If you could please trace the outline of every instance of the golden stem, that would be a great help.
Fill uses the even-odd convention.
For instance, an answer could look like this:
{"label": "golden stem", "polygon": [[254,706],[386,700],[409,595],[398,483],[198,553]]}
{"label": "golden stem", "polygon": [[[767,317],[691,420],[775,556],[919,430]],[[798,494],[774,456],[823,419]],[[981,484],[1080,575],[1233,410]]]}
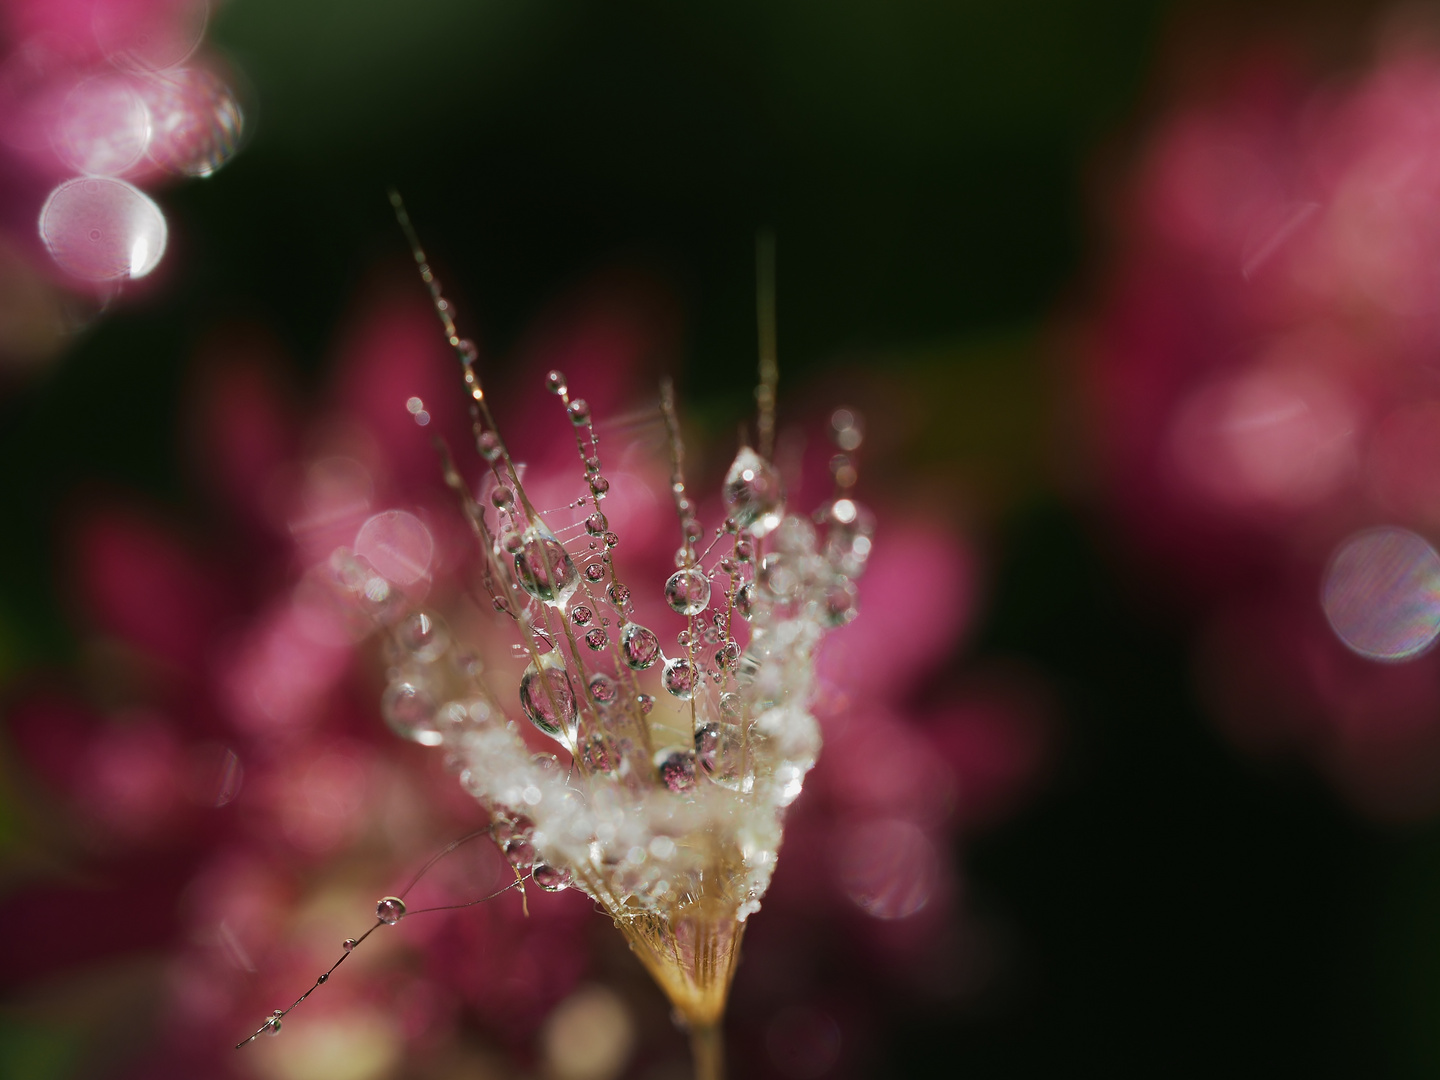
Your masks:
{"label": "golden stem", "polygon": [[713,1023],[693,1026],[690,1031],[690,1038],[694,1068],[695,1080],[724,1080],[724,1043],[721,1023],[717,1020]]}

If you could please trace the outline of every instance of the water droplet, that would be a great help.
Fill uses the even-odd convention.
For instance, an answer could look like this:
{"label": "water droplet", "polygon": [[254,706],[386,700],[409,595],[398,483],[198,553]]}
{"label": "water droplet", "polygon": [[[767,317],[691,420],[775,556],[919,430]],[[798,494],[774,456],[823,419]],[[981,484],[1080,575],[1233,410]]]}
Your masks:
{"label": "water droplet", "polygon": [[589,482],[592,493],[597,497],[603,498],[608,492],[610,486],[609,481],[602,476],[597,475],[590,478]]}
{"label": "water droplet", "polygon": [[145,276],[157,266],[165,250],[168,233],[165,218],[154,201],[130,184],[111,178],[87,177],[65,181],[51,192],[40,212],[39,235],[53,259],[67,273],[83,281],[97,282]]}
{"label": "water droplet", "polygon": [[604,648],[608,643],[608,634],[603,628],[595,627],[587,632],[584,637],[585,642],[591,650],[598,651]]}
{"label": "water droplet", "polygon": [[492,431],[484,431],[477,438],[477,447],[482,457],[488,462],[493,463],[501,457],[501,443],[497,434]]}
{"label": "water droplet", "polygon": [[697,543],[703,535],[704,531],[703,527],[697,519],[691,518],[687,518],[682,524],[682,532],[686,540],[691,544]]}
{"label": "water droplet", "polygon": [[265,1022],[264,1027],[265,1033],[269,1036],[277,1036],[281,1032],[283,1021],[282,1022],[281,1010],[275,1010],[274,1014]]}
{"label": "water droplet", "polygon": [[735,558],[742,563],[748,562],[753,558],[754,552],[754,546],[749,540],[740,540],[736,542],[734,550]]}
{"label": "water droplet", "polygon": [[656,756],[656,769],[662,783],[671,792],[679,794],[694,790],[696,779],[696,766],[694,753],[687,750],[660,751]]}
{"label": "water droplet", "polygon": [[566,889],[570,883],[570,876],[567,872],[544,863],[536,863],[531,872],[532,880],[542,889],[548,892],[557,892]]}
{"label": "water droplet", "polygon": [[754,536],[764,536],[778,525],[783,514],[784,492],[778,471],[751,448],[742,447],[728,470],[722,486],[722,496],[729,516]]}
{"label": "water droplet", "polygon": [[389,510],[372,516],[360,527],[353,545],[356,554],[367,560],[376,571],[391,583],[402,586],[412,585],[428,576],[434,550],[434,542],[431,532],[418,517],[403,510]]}
{"label": "water droplet", "polygon": [[585,567],[585,575],[588,580],[592,582],[599,582],[605,575],[605,571],[603,565],[598,562],[593,562]]}
{"label": "water droplet", "polygon": [[586,626],[591,620],[594,614],[588,606],[581,604],[575,606],[571,611],[570,616],[573,622],[578,626]]}
{"label": "water droplet", "polygon": [[139,161],[151,139],[151,117],[139,90],[142,81],[111,72],[84,79],[75,85],[61,106],[54,133],[55,147],[67,164],[77,172],[93,176],[117,176],[123,174]]}
{"label": "water droplet", "polygon": [[1321,596],[1322,606],[1333,630],[1350,649],[1364,656],[1381,661],[1403,661],[1426,651],[1440,635],[1440,555],[1420,536],[1403,528],[1387,527],[1364,531],[1348,539],[1334,556],[1327,570]]}
{"label": "water droplet", "polygon": [[535,850],[532,843],[524,836],[513,836],[504,843],[502,851],[507,861],[513,866],[523,871],[531,866],[535,859]]}
{"label": "water droplet", "polygon": [[608,595],[613,605],[620,610],[625,610],[630,601],[630,591],[627,586],[617,581],[612,583],[607,590]]}
{"label": "water droplet", "polygon": [[755,604],[755,586],[753,582],[748,582],[740,587],[736,592],[734,605],[737,612],[743,618],[747,620],[751,619]]}
{"label": "water droplet", "polygon": [[513,558],[520,583],[526,592],[538,599],[562,606],[579,585],[579,576],[569,555],[549,530],[542,525],[536,525],[527,530],[522,550]]}
{"label": "water droplet", "polygon": [[491,494],[491,502],[497,508],[503,510],[509,510],[515,506],[515,497],[513,492],[508,486],[500,485],[494,488]]}
{"label": "water droplet", "polygon": [[613,548],[618,546],[619,542],[618,534],[612,531],[608,531],[603,535],[603,540],[607,548]]}
{"label": "water droplet", "polygon": [[833,627],[843,626],[852,621],[858,614],[858,591],[855,585],[844,577],[837,577],[826,590],[824,611],[826,622]]}
{"label": "water droplet", "polygon": [[586,519],[586,529],[589,534],[593,536],[599,536],[606,532],[608,525],[608,519],[603,513],[597,510]]}
{"label": "water droplet", "polygon": [[353,950],[358,944],[358,940],[354,938],[346,938],[342,944],[342,950],[348,953]]}
{"label": "water droplet", "polygon": [[329,976],[329,972],[323,972],[316,978],[317,985],[322,985],[328,981]]}
{"label": "water droplet", "polygon": [[393,925],[399,922],[406,913],[406,907],[403,900],[394,896],[387,896],[378,901],[376,907],[376,918],[388,925]]}
{"label": "water droplet", "polygon": [[743,701],[739,694],[732,692],[725,692],[720,697],[720,708],[721,714],[725,721],[732,724],[739,724],[743,721],[744,709]]}
{"label": "water droplet", "polygon": [[867,508],[851,499],[838,499],[824,510],[824,521],[828,526],[824,547],[825,556],[836,570],[850,578],[858,577],[863,571],[871,551],[875,524],[874,514]]}
{"label": "water droplet", "polygon": [[680,614],[689,616],[697,614],[707,606],[711,592],[710,583],[702,571],[692,568],[678,570],[666,582],[664,592],[666,601],[673,610]]}
{"label": "water droplet", "polygon": [[771,598],[782,603],[794,598],[799,589],[801,581],[792,557],[777,552],[773,552],[765,555],[761,561],[757,577],[758,583]]}
{"label": "water droplet", "polygon": [[727,555],[721,558],[718,565],[720,571],[725,574],[732,576],[739,572],[739,563],[732,557]]}
{"label": "water droplet", "polygon": [[167,172],[192,176],[209,176],[231,159],[240,148],[245,124],[244,112],[237,97],[226,82],[214,73],[201,67],[175,69],[137,83],[151,117],[151,136],[147,149],[148,156]]}
{"label": "water droplet", "polygon": [[788,515],[775,530],[773,541],[777,550],[788,554],[803,555],[814,551],[816,544],[816,530],[810,521],[796,515]]}
{"label": "water droplet", "polygon": [[523,710],[534,725],[545,734],[562,742],[571,743],[575,742],[577,717],[575,693],[563,664],[555,652],[540,655],[538,668],[534,661],[526,669],[520,681],[520,699]]}
{"label": "water droplet", "polygon": [[437,746],[443,742],[443,736],[436,723],[437,703],[425,685],[415,679],[403,679],[391,683],[382,698],[381,705],[382,715],[388,725],[397,735],[426,746]]}
{"label": "water droplet", "polygon": [[610,772],[615,766],[614,755],[608,738],[602,733],[596,733],[585,740],[581,748],[581,757],[588,768],[593,772]]}
{"label": "water droplet", "polygon": [[552,393],[558,395],[562,395],[568,393],[568,386],[564,375],[559,370],[551,370],[547,375],[545,381],[546,388]]}
{"label": "water droplet", "polygon": [[597,673],[590,678],[588,686],[593,699],[603,705],[607,705],[615,701],[618,696],[618,687],[614,680],[603,673]]}
{"label": "water droplet", "polygon": [[655,700],[653,696],[648,694],[639,694],[636,698],[636,702],[642,715],[648,715],[652,710],[654,706]]}
{"label": "water droplet", "polygon": [[590,419],[590,409],[586,400],[577,398],[569,403],[567,411],[572,423],[576,426],[582,426],[588,423]]}
{"label": "water droplet", "polygon": [[738,786],[743,755],[741,729],[733,724],[709,721],[697,725],[694,736],[696,761],[713,782],[732,788]]}
{"label": "water droplet", "polygon": [[630,623],[624,627],[621,636],[621,650],[627,664],[634,670],[643,670],[652,666],[660,657],[660,646],[658,638],[651,630],[638,624]]}
{"label": "water droplet", "polygon": [[688,648],[691,644],[693,639],[689,630],[683,630],[677,633],[676,640],[678,645],[683,648]]}
{"label": "water droplet", "polygon": [[698,668],[690,661],[683,657],[670,660],[665,664],[662,676],[662,683],[666,691],[676,698],[686,700],[692,697],[699,675]]}
{"label": "water droplet", "polygon": [[430,663],[444,653],[449,644],[449,636],[437,617],[427,612],[415,612],[402,622],[397,633],[400,644],[418,660],[423,663]]}

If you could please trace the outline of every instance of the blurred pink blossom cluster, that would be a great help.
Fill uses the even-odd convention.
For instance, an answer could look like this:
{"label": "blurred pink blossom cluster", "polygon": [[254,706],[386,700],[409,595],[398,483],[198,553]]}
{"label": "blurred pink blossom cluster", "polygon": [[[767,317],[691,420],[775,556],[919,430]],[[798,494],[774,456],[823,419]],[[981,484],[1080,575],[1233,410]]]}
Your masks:
{"label": "blurred pink blossom cluster", "polygon": [[106,296],[120,283],[150,274],[164,255],[168,233],[165,215],[144,190],[185,177],[207,176],[223,165],[239,148],[245,122],[231,69],[203,48],[210,7],[206,0],[6,0],[0,12],[0,155],[7,159],[4,228],[21,251],[37,237],[64,287]]}
{"label": "blurred pink blossom cluster", "polygon": [[[366,298],[335,352],[335,381],[303,423],[278,374],[285,365],[264,334],[228,328],[201,357],[190,409],[213,520],[196,535],[117,502],[80,505],[70,531],[72,583],[105,692],[78,696],[63,678],[36,681],[6,709],[10,738],[72,828],[90,885],[33,884],[35,931],[0,943],[0,980],[11,990],[50,972],[144,950],[164,955],[160,1031],[132,1074],[330,1076],[342,1059],[356,1076],[378,1077],[450,1054],[462,1029],[478,1025],[496,1051],[563,1073],[565,1018],[594,1005],[608,928],[581,894],[528,891],[528,915],[515,892],[478,906],[421,916],[375,936],[285,1023],[284,1037],[231,1050],[272,1009],[285,1007],[338,957],[341,939],[367,927],[376,902],[447,842],[474,828],[484,815],[431,753],[393,737],[377,713],[379,671],[365,618],[337,598],[331,552],[352,547],[375,516],[401,508],[428,534],[409,586],[447,612],[474,581],[474,544],[443,482],[430,435],[466,443],[460,378],[418,290],[382,287]],[[892,996],[951,997],[974,975],[963,928],[956,841],[1009,812],[1043,770],[1047,712],[1026,678],[956,679],[956,651],[977,614],[978,566],[967,544],[930,509],[881,505],[879,543],[859,592],[864,617],[834,635],[820,661],[825,749],[811,787],[795,806],[774,887],[739,975],[733,1038],[758,1074],[820,1077],[859,1067],[870,1028]],[[520,351],[513,383],[492,387],[534,499],[568,499],[577,474],[573,442],[539,437],[557,408],[542,379],[547,368],[565,369],[596,415],[610,482],[605,513],[625,542],[615,557],[638,574],[671,569],[679,529],[668,501],[661,418],[633,407],[654,397],[651,361],[674,352],[677,318],[652,285],[599,284],[547,321]],[[470,902],[513,880],[496,849],[482,842],[461,848],[422,880],[411,907]],[[793,492],[829,481],[820,439],[794,459]],[[642,1033],[634,1061],[679,1050]],[[635,598],[642,615],[664,625],[660,598]]]}
{"label": "blurred pink blossom cluster", "polygon": [[1378,816],[1408,817],[1440,811],[1440,655],[1428,650],[1440,631],[1440,561],[1431,545],[1440,533],[1440,57],[1414,42],[1393,40],[1370,71],[1345,83],[1312,84],[1271,58],[1252,61],[1216,95],[1175,107],[1156,127],[1117,215],[1124,229],[1100,314],[1087,328],[1084,378],[1108,499],[1133,544],[1150,555],[1167,594],[1201,611],[1204,624],[1195,664],[1201,692],[1233,739],[1256,752],[1295,752],[1312,759],[1357,805]]}

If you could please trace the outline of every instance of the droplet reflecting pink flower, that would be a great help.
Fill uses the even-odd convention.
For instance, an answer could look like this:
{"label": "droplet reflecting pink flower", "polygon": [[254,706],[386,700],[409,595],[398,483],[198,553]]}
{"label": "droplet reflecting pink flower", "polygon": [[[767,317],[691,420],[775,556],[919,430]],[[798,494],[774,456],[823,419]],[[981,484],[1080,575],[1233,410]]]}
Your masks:
{"label": "droplet reflecting pink flower", "polygon": [[150,114],[132,79],[112,73],[92,77],[79,82],[67,96],[57,118],[53,138],[56,151],[65,163],[78,172],[93,176],[117,176],[125,174],[140,160],[150,142],[151,130]]}
{"label": "droplet reflecting pink flower", "polygon": [[1326,574],[1322,595],[1323,608],[1336,634],[1353,651],[1376,660],[1404,661],[1426,650],[1440,633],[1440,555],[1421,537],[1404,529],[1385,527],[1362,532],[1346,541],[1335,555]]}
{"label": "droplet reflecting pink flower", "polygon": [[67,180],[51,192],[40,213],[39,231],[47,250],[63,270],[81,280],[95,282],[144,277],[157,266],[166,248],[167,228],[164,216],[154,201],[130,184],[111,178],[90,177]]}
{"label": "droplet reflecting pink flower", "polygon": [[427,576],[434,551],[434,541],[429,529],[415,515],[399,510],[389,510],[373,516],[361,528],[355,540],[355,553],[367,560],[380,574],[392,583],[403,586],[416,583]]}
{"label": "droplet reflecting pink flower", "polygon": [[142,83],[140,93],[148,107],[152,133],[148,149],[149,157],[162,169],[170,173],[194,176],[208,176],[225,164],[239,149],[244,127],[243,111],[233,91],[219,76],[207,69],[195,67],[166,72]]}
{"label": "droplet reflecting pink flower", "polygon": [[939,858],[931,841],[917,825],[900,818],[862,822],[843,834],[838,860],[839,877],[846,893],[855,904],[873,917],[886,920],[904,919],[924,910],[938,887],[940,873]]}

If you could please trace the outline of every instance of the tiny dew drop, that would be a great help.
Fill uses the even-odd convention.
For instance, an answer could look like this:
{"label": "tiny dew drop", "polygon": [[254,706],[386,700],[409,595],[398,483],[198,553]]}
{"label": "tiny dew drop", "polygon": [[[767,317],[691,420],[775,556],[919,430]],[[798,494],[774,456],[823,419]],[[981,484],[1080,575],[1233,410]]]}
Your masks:
{"label": "tiny dew drop", "polygon": [[589,422],[590,416],[590,409],[587,403],[582,399],[577,398],[569,403],[567,411],[572,422],[575,426],[582,426]]}
{"label": "tiny dew drop", "polygon": [[270,1036],[277,1036],[280,1032],[282,1028],[282,1010],[277,1009],[265,1023],[264,1028],[266,1034]]}
{"label": "tiny dew drop", "polygon": [[587,645],[591,650],[598,651],[604,648],[608,642],[608,635],[605,629],[598,627],[594,627],[585,634],[585,641]]}
{"label": "tiny dew drop", "polygon": [[545,381],[547,389],[552,393],[558,395],[562,395],[568,392],[568,386],[564,375],[559,370],[551,370],[547,375]]}
{"label": "tiny dew drop", "polygon": [[322,985],[328,981],[329,976],[329,972],[323,972],[316,978],[317,985]]}
{"label": "tiny dew drop", "polygon": [[606,532],[608,528],[608,520],[605,514],[597,510],[586,519],[586,529],[589,534],[593,536],[599,536]]}
{"label": "tiny dew drop", "polygon": [[593,562],[586,566],[585,571],[585,577],[592,582],[598,582],[602,580],[605,573],[603,565],[597,562]]}
{"label": "tiny dew drop", "polygon": [[597,702],[603,705],[607,705],[615,701],[618,696],[618,687],[614,680],[603,673],[597,673],[590,678],[588,685],[592,698]]}
{"label": "tiny dew drop", "polygon": [[347,953],[353,950],[358,944],[358,940],[354,938],[347,938],[342,944],[342,949]]}
{"label": "tiny dew drop", "polygon": [[584,626],[588,625],[594,614],[588,606],[582,604],[574,607],[571,611],[571,620],[578,626]]}

